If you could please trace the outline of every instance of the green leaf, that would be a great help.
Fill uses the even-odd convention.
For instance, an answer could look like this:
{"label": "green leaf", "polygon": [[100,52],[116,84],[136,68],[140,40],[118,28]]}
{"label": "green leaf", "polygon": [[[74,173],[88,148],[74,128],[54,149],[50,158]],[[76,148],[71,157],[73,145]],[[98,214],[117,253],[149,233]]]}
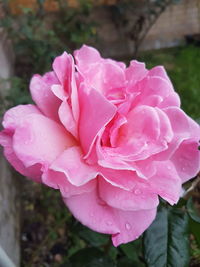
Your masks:
{"label": "green leaf", "polygon": [[200,248],[200,228],[199,223],[195,221],[190,218],[189,223],[190,232],[193,234],[195,238],[197,243],[198,243],[198,244]]}
{"label": "green leaf", "polygon": [[113,260],[108,257],[105,253],[96,248],[85,248],[80,250],[69,258],[69,261],[73,267],[115,267],[115,264]]}
{"label": "green leaf", "polygon": [[136,240],[132,242],[125,244],[121,245],[120,247],[121,249],[129,260],[137,266],[142,266],[139,257],[141,253],[142,244],[141,243],[141,239],[137,239],[139,240]]}
{"label": "green leaf", "polygon": [[95,232],[88,229],[85,229],[79,232],[79,236],[89,243],[90,244],[95,247],[102,246],[100,245],[105,245],[108,241],[109,240],[108,236],[101,234]]}
{"label": "green leaf", "polygon": [[187,213],[181,210],[176,208],[166,207],[160,207],[158,211],[157,216],[155,220],[145,233],[143,243],[144,241],[144,256],[148,267],[165,267],[169,266],[184,267],[188,267],[189,259],[189,250],[188,227],[188,217]]}
{"label": "green leaf", "polygon": [[195,206],[193,202],[193,201],[192,197],[190,197],[187,202],[187,209],[188,213],[193,220],[199,223],[200,223],[200,214],[196,207]]}

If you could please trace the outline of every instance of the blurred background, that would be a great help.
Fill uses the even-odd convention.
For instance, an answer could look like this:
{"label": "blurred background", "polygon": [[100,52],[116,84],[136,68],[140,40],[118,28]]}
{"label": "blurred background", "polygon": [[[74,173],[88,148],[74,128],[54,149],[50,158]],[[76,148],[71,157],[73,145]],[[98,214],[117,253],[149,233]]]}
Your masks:
{"label": "blurred background", "polygon": [[[33,74],[37,73],[42,74],[50,70],[53,59],[65,50],[70,53],[84,44],[92,45],[100,51],[103,57],[110,57],[128,63],[132,59],[137,59],[146,63],[148,68],[158,65],[164,65],[174,85],[176,91],[181,95],[182,107],[194,120],[199,120],[200,94],[200,0],[77,0],[1,0],[0,5],[0,108],[1,117],[5,110],[14,105],[32,103],[29,93],[29,81]],[[25,180],[10,169],[2,157],[0,157],[0,175],[1,179],[0,196],[0,243],[8,255],[17,266],[65,266],[80,267],[145,266],[141,238],[134,242],[116,248],[112,247],[108,237],[93,232],[79,224],[68,212],[61,199],[58,192],[40,185]],[[197,225],[191,223],[190,232],[190,266],[200,266],[200,228],[197,232]],[[199,206],[199,189],[197,184],[196,191],[196,201]]]}

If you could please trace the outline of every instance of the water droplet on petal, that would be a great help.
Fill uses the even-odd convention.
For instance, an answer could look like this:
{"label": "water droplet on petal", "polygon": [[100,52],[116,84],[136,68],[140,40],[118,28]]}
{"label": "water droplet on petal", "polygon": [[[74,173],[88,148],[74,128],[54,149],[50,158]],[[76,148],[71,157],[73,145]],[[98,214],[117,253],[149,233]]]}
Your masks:
{"label": "water droplet on petal", "polygon": [[93,217],[94,217],[94,213],[90,213],[90,216]]}
{"label": "water droplet on petal", "polygon": [[113,224],[111,221],[106,221],[106,224],[110,226]]}
{"label": "water droplet on petal", "polygon": [[133,192],[137,195],[141,194],[141,190],[139,189],[137,189]]}
{"label": "water droplet on petal", "polygon": [[167,166],[167,169],[170,170],[172,168],[169,166]]}
{"label": "water droplet on petal", "polygon": [[182,167],[182,170],[185,171],[185,167]]}
{"label": "water droplet on petal", "polygon": [[129,230],[131,229],[131,225],[128,223],[126,223],[125,226],[126,229]]}

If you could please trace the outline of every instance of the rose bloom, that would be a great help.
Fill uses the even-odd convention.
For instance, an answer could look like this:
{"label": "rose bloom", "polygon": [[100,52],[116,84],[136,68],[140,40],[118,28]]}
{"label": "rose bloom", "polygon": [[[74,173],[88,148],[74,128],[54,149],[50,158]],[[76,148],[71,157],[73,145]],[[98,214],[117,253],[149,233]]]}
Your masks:
{"label": "rose bloom", "polygon": [[200,157],[198,149],[198,142],[200,135],[200,130],[198,125],[180,109],[180,100],[171,83],[163,67],[159,66],[147,71],[145,64],[133,60],[127,68],[124,63],[102,58],[97,50],[91,47],[85,46],[74,52],[75,64],[73,57],[65,52],[53,60],[53,71],[47,73],[42,76],[34,75],[30,83],[30,92],[36,105],[20,105],[10,109],[4,114],[3,125],[4,129],[0,134],[0,143],[4,148],[5,157],[17,171],[37,182],[42,183],[55,189],[59,189],[66,205],[75,217],[83,224],[97,232],[111,234],[114,246],[137,239],[154,220],[159,202],[159,196],[172,205],[178,202],[182,189],[182,184],[193,177],[198,173],[200,165]]}

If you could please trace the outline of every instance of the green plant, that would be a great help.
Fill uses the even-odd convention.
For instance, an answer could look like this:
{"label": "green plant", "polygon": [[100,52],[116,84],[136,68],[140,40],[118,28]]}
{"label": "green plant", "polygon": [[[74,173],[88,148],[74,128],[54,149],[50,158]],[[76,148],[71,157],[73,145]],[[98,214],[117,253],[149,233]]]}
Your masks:
{"label": "green plant", "polygon": [[94,23],[88,20],[88,16],[92,10],[92,6],[89,0],[85,1],[80,0],[79,7],[75,8],[69,7],[66,0],[58,0],[58,10],[54,13],[47,12],[44,7],[45,0],[37,0],[37,6],[36,10],[28,8],[21,7],[21,14],[17,15],[12,13],[9,7],[9,1],[5,0],[2,2],[4,15],[0,21],[0,27],[4,28],[12,42],[15,55],[15,78],[10,79],[11,87],[8,97],[11,106],[29,101],[27,88],[29,87],[29,83],[31,76],[35,73],[43,73],[50,69],[53,58],[60,54],[65,50],[69,52],[79,47],[82,43],[86,43],[95,37],[96,32]]}

